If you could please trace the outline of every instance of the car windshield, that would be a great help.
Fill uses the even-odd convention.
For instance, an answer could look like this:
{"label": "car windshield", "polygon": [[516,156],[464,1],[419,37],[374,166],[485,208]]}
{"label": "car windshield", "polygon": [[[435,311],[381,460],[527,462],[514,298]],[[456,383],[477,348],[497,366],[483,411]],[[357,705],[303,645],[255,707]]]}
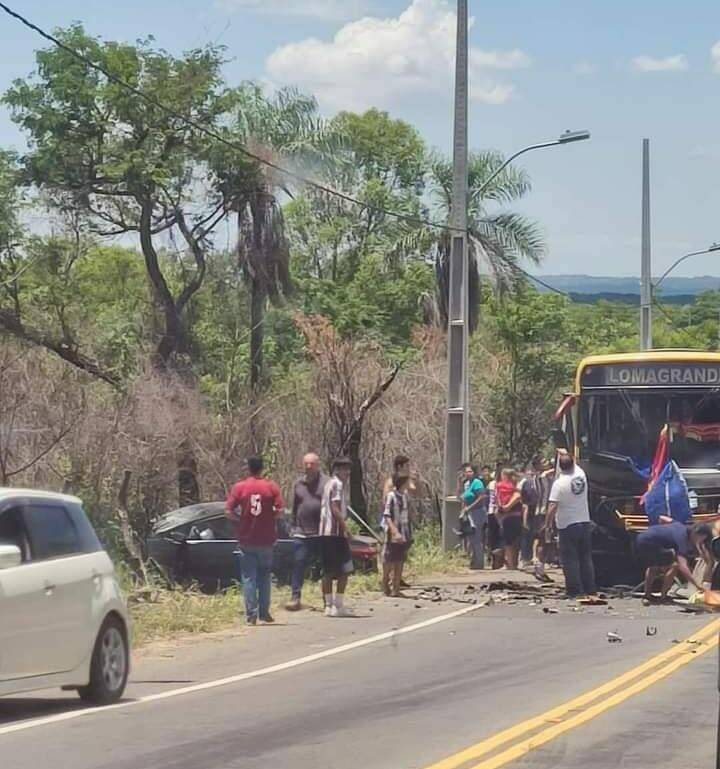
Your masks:
{"label": "car windshield", "polygon": [[648,467],[653,458],[661,431],[667,422],[677,426],[672,432],[670,455],[682,467],[715,467],[720,460],[720,430],[716,431],[713,426],[720,425],[720,392],[713,390],[685,393],[641,392],[620,389],[598,393],[586,393],[581,397],[579,440],[586,451],[603,452],[630,458],[638,467]]}

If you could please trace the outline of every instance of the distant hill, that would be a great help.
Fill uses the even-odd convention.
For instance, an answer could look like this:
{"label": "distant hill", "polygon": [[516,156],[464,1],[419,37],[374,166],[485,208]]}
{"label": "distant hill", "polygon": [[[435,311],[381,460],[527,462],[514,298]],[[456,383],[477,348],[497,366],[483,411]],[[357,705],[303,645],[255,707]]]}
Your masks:
{"label": "distant hill", "polygon": [[[582,275],[537,275],[547,284],[561,291],[577,296],[577,301],[595,301],[589,297],[605,298],[611,301],[619,301],[636,304],[640,291],[639,277],[606,277]],[[710,290],[720,290],[720,277],[706,276],[694,277],[668,277],[663,281],[660,292],[667,302],[671,296],[674,304],[681,297],[686,301],[692,301],[691,297]],[[545,292],[549,290],[538,284],[538,291]]]}
{"label": "distant hill", "polygon": [[[569,292],[570,298],[575,302],[592,304],[602,300],[634,306],[639,306],[640,302],[640,298],[639,294],[629,294],[608,292],[588,293],[583,293]],[[663,304],[670,305],[683,305],[692,304],[696,301],[697,294],[675,294],[671,295],[663,296]],[[538,289],[546,294],[549,290],[540,286]]]}

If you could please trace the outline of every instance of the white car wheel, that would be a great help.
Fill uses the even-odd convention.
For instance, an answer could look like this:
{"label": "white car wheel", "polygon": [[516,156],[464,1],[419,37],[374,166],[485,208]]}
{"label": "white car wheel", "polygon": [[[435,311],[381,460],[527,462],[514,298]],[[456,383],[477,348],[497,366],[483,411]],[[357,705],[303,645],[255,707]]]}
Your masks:
{"label": "white car wheel", "polygon": [[129,648],[125,629],[120,620],[110,616],[105,622],[98,635],[95,645],[91,664],[90,679],[88,686],[79,688],[79,694],[82,699],[101,705],[110,704],[119,700],[124,692],[129,672]]}

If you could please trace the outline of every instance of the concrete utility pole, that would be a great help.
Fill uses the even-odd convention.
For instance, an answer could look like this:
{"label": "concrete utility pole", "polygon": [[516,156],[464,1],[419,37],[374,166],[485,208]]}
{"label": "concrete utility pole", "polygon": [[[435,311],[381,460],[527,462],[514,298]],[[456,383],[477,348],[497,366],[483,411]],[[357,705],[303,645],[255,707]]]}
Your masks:
{"label": "concrete utility pole", "polygon": [[460,464],[470,460],[469,428],[468,340],[469,332],[469,261],[467,237],[468,163],[468,21],[467,0],[458,0],[454,117],[453,172],[453,184],[450,216],[451,240],[449,275],[448,322],[448,389],[444,465],[444,491],[442,517],[442,539],[444,549],[450,549],[458,540],[453,532],[461,509],[461,501],[457,496],[457,476]]}
{"label": "concrete utility pole", "polygon": [[651,265],[650,209],[649,164],[649,139],[645,138],[643,142],[642,179],[642,223],[641,246],[641,285],[640,308],[640,350],[647,350],[652,349],[652,298]]}

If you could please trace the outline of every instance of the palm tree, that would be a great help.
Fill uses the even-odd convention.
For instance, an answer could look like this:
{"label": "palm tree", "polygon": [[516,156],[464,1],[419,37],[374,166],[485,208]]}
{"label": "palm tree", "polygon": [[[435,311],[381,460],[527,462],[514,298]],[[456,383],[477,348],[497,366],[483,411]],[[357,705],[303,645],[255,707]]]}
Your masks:
{"label": "palm tree", "polygon": [[[226,176],[238,220],[238,261],[250,293],[250,382],[254,392],[261,384],[263,369],[264,322],[268,301],[278,306],[293,291],[289,265],[290,256],[281,203],[282,196],[291,197],[291,177],[263,164],[246,162],[237,165],[234,175]],[[282,89],[269,98],[257,84],[243,84],[236,93],[238,104],[234,133],[237,140],[258,156],[277,164],[292,164],[293,170],[304,167],[316,170],[324,165],[342,142],[319,115],[316,100],[290,88]]]}
{"label": "palm tree", "polygon": [[[499,292],[504,292],[525,279],[520,263],[524,260],[533,265],[539,264],[544,254],[545,244],[538,225],[520,214],[507,211],[488,213],[486,206],[489,201],[501,205],[514,202],[530,190],[530,182],[525,172],[510,166],[484,188],[484,182],[497,170],[504,160],[500,153],[488,151],[470,154],[468,168],[469,299],[470,307],[469,327],[472,332],[477,327],[480,296],[480,271],[486,272]],[[415,235],[415,248],[432,257],[436,272],[436,294],[431,303],[431,313],[440,324],[447,325],[449,286],[449,260],[451,245],[451,233],[447,230],[424,228]],[[453,173],[451,161],[443,157],[435,156],[430,163],[429,185],[432,218],[437,221],[446,221],[450,211]]]}

